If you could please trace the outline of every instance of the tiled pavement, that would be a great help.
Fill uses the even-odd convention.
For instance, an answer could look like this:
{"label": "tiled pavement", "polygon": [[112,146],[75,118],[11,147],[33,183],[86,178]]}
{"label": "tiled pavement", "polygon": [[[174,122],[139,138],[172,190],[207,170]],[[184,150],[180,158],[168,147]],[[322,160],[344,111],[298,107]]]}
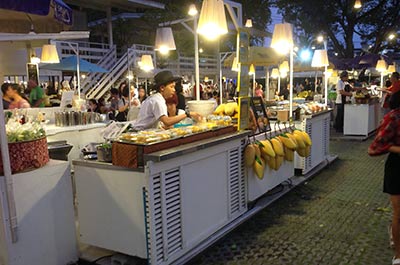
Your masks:
{"label": "tiled pavement", "polygon": [[389,247],[387,229],[391,216],[391,212],[388,196],[382,193],[383,166],[385,157],[372,158],[368,156],[366,151],[371,139],[363,142],[357,141],[331,141],[331,154],[339,154],[339,159],[304,184],[297,187],[230,233],[191,261],[189,265],[236,264],[266,265],[285,264],[323,264],[380,265],[391,264],[392,251]]}

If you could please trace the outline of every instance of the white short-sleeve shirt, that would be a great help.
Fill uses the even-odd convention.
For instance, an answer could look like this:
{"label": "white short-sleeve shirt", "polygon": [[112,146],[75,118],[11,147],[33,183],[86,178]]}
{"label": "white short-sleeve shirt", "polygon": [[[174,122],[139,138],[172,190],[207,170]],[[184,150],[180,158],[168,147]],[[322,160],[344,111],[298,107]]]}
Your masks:
{"label": "white short-sleeve shirt", "polygon": [[137,119],[133,122],[132,127],[136,130],[143,130],[147,129],[158,128],[159,119],[163,116],[168,116],[167,106],[164,97],[160,93],[156,93],[145,100],[141,104]]}
{"label": "white short-sleeve shirt", "polygon": [[[340,90],[344,90],[345,86],[349,83],[347,82],[345,82],[341,80],[339,80],[337,85],[336,88],[337,97],[335,102],[337,103],[335,104],[342,104],[342,95],[340,94]],[[347,97],[346,98],[347,100]]]}

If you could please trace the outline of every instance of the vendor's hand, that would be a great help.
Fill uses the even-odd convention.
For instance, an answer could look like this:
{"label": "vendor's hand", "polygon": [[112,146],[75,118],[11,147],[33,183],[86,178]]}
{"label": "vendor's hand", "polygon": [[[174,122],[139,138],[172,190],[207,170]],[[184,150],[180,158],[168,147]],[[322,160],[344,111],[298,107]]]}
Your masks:
{"label": "vendor's hand", "polygon": [[190,112],[190,117],[197,121],[201,121],[203,117],[198,113],[196,112]]}

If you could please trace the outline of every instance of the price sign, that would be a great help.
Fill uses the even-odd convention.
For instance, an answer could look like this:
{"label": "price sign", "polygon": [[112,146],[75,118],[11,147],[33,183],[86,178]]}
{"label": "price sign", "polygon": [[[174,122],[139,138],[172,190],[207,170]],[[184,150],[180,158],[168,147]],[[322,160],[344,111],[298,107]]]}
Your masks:
{"label": "price sign", "polygon": [[260,132],[264,132],[272,130],[271,129],[268,117],[266,112],[264,103],[261,97],[252,97],[251,100],[251,106],[256,120],[257,126]]}

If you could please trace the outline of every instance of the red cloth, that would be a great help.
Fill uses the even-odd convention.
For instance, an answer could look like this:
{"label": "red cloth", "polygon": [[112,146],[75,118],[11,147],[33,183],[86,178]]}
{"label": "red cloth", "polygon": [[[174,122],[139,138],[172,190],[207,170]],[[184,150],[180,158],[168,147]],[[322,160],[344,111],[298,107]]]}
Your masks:
{"label": "red cloth", "polygon": [[378,129],[377,134],[374,140],[371,144],[368,149],[368,154],[372,156],[380,155],[387,153],[389,148],[394,145],[396,146],[400,146],[400,107],[391,111],[385,115]]}

